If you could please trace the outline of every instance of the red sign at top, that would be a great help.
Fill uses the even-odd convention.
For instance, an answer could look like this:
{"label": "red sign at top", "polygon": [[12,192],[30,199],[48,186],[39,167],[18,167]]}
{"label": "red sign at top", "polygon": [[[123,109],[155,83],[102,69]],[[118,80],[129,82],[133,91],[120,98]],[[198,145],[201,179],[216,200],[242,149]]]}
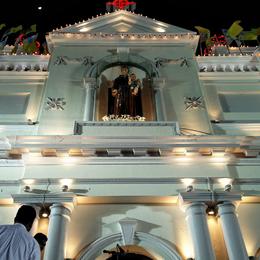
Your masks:
{"label": "red sign at top", "polygon": [[120,9],[122,10],[131,5],[135,5],[136,3],[132,1],[130,2],[127,0],[115,0],[112,2],[107,2],[107,6],[112,6],[116,9]]}

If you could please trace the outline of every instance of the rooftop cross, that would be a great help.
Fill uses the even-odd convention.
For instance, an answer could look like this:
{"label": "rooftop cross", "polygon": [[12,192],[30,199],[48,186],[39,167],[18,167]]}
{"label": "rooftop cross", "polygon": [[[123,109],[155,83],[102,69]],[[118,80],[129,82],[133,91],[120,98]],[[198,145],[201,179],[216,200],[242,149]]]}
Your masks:
{"label": "rooftop cross", "polygon": [[107,2],[106,5],[107,11],[111,11],[112,8],[113,11],[118,9],[123,10],[129,10],[130,8],[130,11],[134,11],[136,6],[136,3],[132,1],[124,0],[114,0],[111,2]]}

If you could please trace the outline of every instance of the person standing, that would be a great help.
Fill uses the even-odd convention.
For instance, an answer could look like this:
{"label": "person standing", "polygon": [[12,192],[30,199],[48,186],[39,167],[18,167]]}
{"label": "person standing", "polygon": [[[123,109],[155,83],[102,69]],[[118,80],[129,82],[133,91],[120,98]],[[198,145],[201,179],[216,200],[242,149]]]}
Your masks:
{"label": "person standing", "polygon": [[40,248],[41,254],[41,259],[43,259],[44,249],[48,240],[47,236],[44,234],[42,233],[38,233],[34,235],[34,239],[38,242]]}
{"label": "person standing", "polygon": [[36,240],[32,236],[29,232],[31,228],[36,217],[36,213],[35,209],[31,206],[27,205],[22,205],[19,209],[15,217],[13,225],[0,225],[0,260],[40,260],[40,249],[38,244]]}

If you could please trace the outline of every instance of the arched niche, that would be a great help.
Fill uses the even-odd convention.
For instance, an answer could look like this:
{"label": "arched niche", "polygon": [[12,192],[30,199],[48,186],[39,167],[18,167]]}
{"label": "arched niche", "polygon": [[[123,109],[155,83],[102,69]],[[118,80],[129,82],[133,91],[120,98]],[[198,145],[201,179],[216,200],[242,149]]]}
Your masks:
{"label": "arched niche", "polygon": [[[140,247],[144,248],[144,250],[157,259],[161,259],[181,260],[182,258],[172,244],[164,240],[159,237],[146,233],[142,232],[135,232],[134,241],[134,245],[138,245]],[[80,252],[76,259],[77,260],[81,260],[98,259],[103,253],[103,249],[110,250],[116,247],[116,244],[122,244],[123,239],[121,233],[115,234],[100,238],[93,242]]]}
{"label": "arched niche", "polygon": [[111,114],[110,110],[112,101],[112,91],[111,91],[113,84],[113,80],[120,75],[120,69],[122,64],[127,65],[130,73],[135,73],[137,77],[141,82],[142,84],[141,93],[142,115],[146,121],[156,121],[156,112],[155,108],[156,108],[154,96],[154,92],[151,79],[149,73],[137,64],[131,63],[122,63],[116,62],[118,63],[112,63],[107,66],[105,70],[101,72],[98,78],[97,83],[98,81],[98,86],[96,94],[96,100],[95,105],[96,103],[95,117],[97,121],[102,121],[103,116]]}

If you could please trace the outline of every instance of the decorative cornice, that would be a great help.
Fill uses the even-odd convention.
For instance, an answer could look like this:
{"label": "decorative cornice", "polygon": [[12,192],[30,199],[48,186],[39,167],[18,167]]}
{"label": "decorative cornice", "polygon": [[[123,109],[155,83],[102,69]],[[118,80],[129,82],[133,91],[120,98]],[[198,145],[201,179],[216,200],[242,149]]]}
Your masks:
{"label": "decorative cornice", "polygon": [[199,66],[199,70],[201,73],[206,72],[238,72],[259,72],[260,68],[260,63],[255,59],[251,56],[207,56],[203,57],[196,57]]}
{"label": "decorative cornice", "polygon": [[[134,178],[114,178],[110,179],[106,178],[73,178],[73,185],[90,185],[119,184],[117,185],[124,184],[183,184],[184,179],[186,178],[180,177],[152,178],[138,178],[132,177]],[[260,178],[237,178],[231,179],[230,177],[230,181],[234,185],[260,185]],[[59,185],[60,187],[61,182],[61,178],[54,178],[50,179],[42,178],[34,179],[32,186],[37,185],[48,185],[46,184],[55,185]],[[17,180],[0,180],[0,186],[15,186],[26,185],[28,179],[21,179]],[[208,184],[209,180],[207,177],[194,177],[193,184]],[[227,177],[211,177],[210,180],[211,184],[219,185],[221,180],[225,179]],[[244,192],[247,194],[247,191]]]}
{"label": "decorative cornice", "polygon": [[196,47],[200,36],[189,34],[175,34],[141,33],[143,34],[137,33],[123,33],[109,34],[105,35],[98,33],[91,34],[87,33],[55,33],[48,36],[48,39],[50,46],[61,43],[63,45],[83,45],[104,45],[108,46],[121,43],[119,44],[123,47],[126,46],[128,47],[136,44],[144,46],[147,46],[148,42],[151,46],[177,46],[192,45],[194,50]]}
{"label": "decorative cornice", "polygon": [[[11,136],[7,138],[13,149],[14,148],[36,148],[40,149],[50,147],[60,149],[75,147],[82,148],[95,148],[99,147],[108,148],[152,148],[150,147],[164,148],[168,147],[170,149],[177,147],[197,148],[206,147],[218,148],[225,147],[238,147],[243,148],[254,147],[255,149],[260,148],[260,137],[256,136],[249,137],[243,136],[204,136],[178,136],[156,137],[156,139],[153,137],[123,137],[119,136],[113,137],[110,136],[106,137],[91,136],[91,137],[86,136],[68,135],[67,136],[61,135],[49,136]],[[124,123],[118,122],[81,122],[88,126],[99,126],[97,127],[106,126],[134,126],[138,127],[147,126],[147,127],[154,126],[174,126],[174,122],[128,122]]]}
{"label": "decorative cornice", "polygon": [[31,71],[38,72],[46,72],[48,69],[48,65],[50,57],[49,55],[42,56],[42,55],[36,56],[38,55],[0,55],[0,73],[1,71],[22,72],[33,72]]}

